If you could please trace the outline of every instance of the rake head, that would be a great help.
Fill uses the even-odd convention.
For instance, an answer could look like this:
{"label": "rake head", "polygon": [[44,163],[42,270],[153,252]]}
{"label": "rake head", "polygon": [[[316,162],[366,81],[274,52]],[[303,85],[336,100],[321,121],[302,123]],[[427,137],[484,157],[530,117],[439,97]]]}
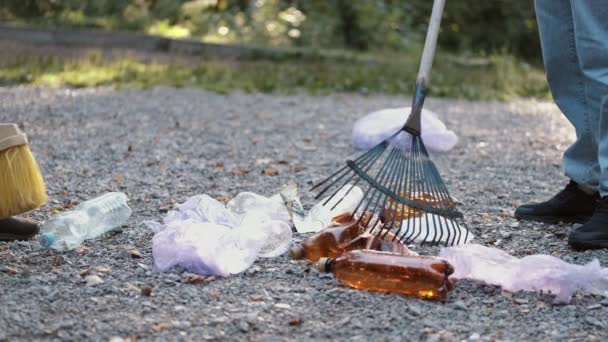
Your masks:
{"label": "rake head", "polygon": [[[405,127],[388,139],[377,145],[353,160],[347,160],[346,165],[316,185],[311,189],[318,191],[316,198],[320,199],[324,195],[328,196],[322,203],[333,210],[358,184],[363,190],[364,196],[351,215],[357,215],[360,224],[366,227],[369,232],[385,237],[389,233],[404,243],[416,242],[420,243],[454,245],[468,242],[473,236],[459,223],[463,216],[456,208],[456,201],[451,197],[435,165],[431,160],[418,131],[410,131]],[[362,215],[369,212],[373,215]]]}

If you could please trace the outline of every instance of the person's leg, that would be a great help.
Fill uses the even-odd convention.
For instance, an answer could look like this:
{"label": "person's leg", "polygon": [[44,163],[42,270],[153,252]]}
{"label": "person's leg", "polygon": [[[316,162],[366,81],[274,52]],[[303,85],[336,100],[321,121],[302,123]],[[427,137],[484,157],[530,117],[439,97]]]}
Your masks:
{"label": "person's leg", "polygon": [[556,103],[576,129],[577,141],[564,152],[564,172],[573,182],[552,199],[546,202],[522,205],[516,209],[515,215],[518,219],[542,221],[552,223],[561,221],[574,222],[586,222],[594,211],[596,195],[583,193],[578,187],[582,186],[590,190],[598,190],[599,166],[597,159],[597,141],[595,131],[598,124],[598,116],[593,117],[589,114],[585,89],[585,78],[581,70],[577,52],[573,14],[570,0],[535,0],[535,7],[540,36],[544,64],[550,88]]}
{"label": "person's leg", "polygon": [[577,49],[580,67],[585,79],[585,95],[590,117],[594,120],[597,115],[598,124],[595,133],[595,138],[598,142],[598,159],[600,167],[599,187],[600,195],[603,197],[590,221],[573,232],[569,238],[569,242],[573,247],[582,249],[591,248],[608,248],[608,2],[601,0],[588,0],[584,1],[571,1]]}
{"label": "person's leg", "polygon": [[[577,139],[575,143],[568,148],[564,154],[564,168],[566,176],[579,184],[595,190],[599,189],[599,166],[597,158],[597,143],[595,131],[598,124],[598,114],[590,112],[586,94],[586,78],[581,70],[575,30],[575,19],[571,4],[578,1],[564,0],[535,0],[535,6],[541,41],[543,59],[548,80],[555,102],[575,128]],[[586,0],[577,2],[590,3]]]}
{"label": "person's leg", "polygon": [[585,95],[589,116],[592,123],[599,123],[595,132],[595,138],[598,142],[598,159],[600,167],[599,189],[602,196],[608,196],[608,112],[605,108],[604,98],[608,95],[608,3],[604,0],[587,0],[583,1],[571,1],[577,54],[581,71],[584,77]]}

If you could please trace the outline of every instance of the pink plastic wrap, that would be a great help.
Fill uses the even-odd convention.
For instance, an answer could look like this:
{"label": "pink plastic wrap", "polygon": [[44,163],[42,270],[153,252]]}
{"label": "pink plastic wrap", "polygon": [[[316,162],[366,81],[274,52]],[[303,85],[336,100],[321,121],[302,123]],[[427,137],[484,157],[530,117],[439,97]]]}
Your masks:
{"label": "pink plastic wrap", "polygon": [[508,291],[514,292],[522,290],[527,291],[541,291],[555,294],[555,303],[568,303],[575,292],[580,290],[597,295],[608,296],[608,270],[601,267],[597,259],[592,261],[585,265],[570,264],[550,255],[532,255],[520,259],[498,249],[474,244],[443,248],[439,256],[446,259],[454,266],[455,270],[453,277],[459,279],[472,279],[499,286]]}

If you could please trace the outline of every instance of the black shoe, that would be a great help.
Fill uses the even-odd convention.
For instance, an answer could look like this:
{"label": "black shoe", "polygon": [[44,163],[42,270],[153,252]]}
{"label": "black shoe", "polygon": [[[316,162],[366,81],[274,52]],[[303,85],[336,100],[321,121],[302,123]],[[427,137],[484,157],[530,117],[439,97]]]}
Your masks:
{"label": "black shoe", "polygon": [[571,181],[565,188],[547,202],[527,204],[517,207],[514,214],[515,218],[523,220],[537,221],[547,223],[556,223],[560,222],[573,223],[585,223],[590,219],[594,212],[596,203],[599,198],[598,194],[588,194],[580,189],[575,181]]}
{"label": "black shoe", "polygon": [[603,197],[598,203],[595,211],[589,222],[579,227],[570,233],[568,240],[568,243],[574,248],[578,250],[608,248],[608,197]]}
{"label": "black shoe", "polygon": [[25,220],[13,218],[9,218],[0,220],[0,241],[4,241],[25,240],[29,239],[35,236],[39,232],[39,228],[37,224],[33,222]]}

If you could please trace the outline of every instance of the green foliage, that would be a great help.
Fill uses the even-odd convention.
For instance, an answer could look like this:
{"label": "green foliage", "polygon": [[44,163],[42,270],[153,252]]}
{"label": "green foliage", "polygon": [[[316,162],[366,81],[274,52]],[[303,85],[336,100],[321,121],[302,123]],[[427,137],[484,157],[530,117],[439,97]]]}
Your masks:
{"label": "green foliage", "polygon": [[[254,43],[281,46],[344,47],[358,50],[381,51],[391,51],[406,50],[423,39],[432,4],[430,0],[182,0],[3,0],[4,5],[0,9],[0,19],[48,24],[133,30],[181,37],[188,35],[211,41]],[[440,46],[459,53],[466,52],[489,55],[501,51],[530,59],[539,59],[540,53],[532,0],[494,0],[490,1],[460,0],[447,1],[440,39]]]}
{"label": "green foliage", "polygon": [[[306,57],[272,61],[264,60],[250,60],[237,63],[212,60],[206,60],[196,64],[189,64],[179,60],[149,62],[131,55],[106,59],[97,51],[78,59],[67,59],[27,54],[17,54],[10,52],[0,56],[0,85],[15,84],[33,84],[76,87],[103,86],[146,88],[155,86],[198,87],[212,91],[225,92],[234,90],[289,93],[299,91],[307,91],[317,95],[335,92],[382,93],[404,95],[411,95],[416,75],[418,54],[414,53],[400,54],[398,59],[395,55],[369,55],[365,58],[353,57],[349,55],[329,56],[322,54]],[[432,77],[430,95],[471,99],[495,99],[504,100],[525,96],[548,97],[549,92],[542,71],[508,56],[498,55],[491,56],[489,64],[481,66],[466,66],[456,65],[452,56],[441,53],[438,58]]]}

